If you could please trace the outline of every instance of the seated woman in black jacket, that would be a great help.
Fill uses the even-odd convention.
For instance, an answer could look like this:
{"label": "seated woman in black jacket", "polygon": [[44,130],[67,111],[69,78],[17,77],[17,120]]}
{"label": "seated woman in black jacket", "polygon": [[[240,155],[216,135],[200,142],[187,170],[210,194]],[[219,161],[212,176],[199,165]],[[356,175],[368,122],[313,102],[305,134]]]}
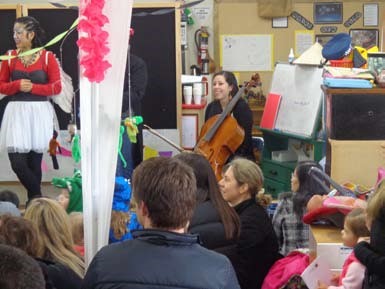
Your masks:
{"label": "seated woman in black jacket", "polygon": [[240,236],[235,249],[230,254],[226,254],[230,259],[236,272],[238,279],[242,289],[253,289],[260,288],[267,273],[272,265],[278,258],[278,242],[270,219],[265,210],[257,200],[257,194],[262,189],[263,183],[263,177],[262,172],[256,163],[246,159],[238,158],[230,162],[225,169],[222,180],[219,183],[222,194],[225,200],[235,209],[239,216],[241,221],[241,227]]}
{"label": "seated woman in black jacket", "polygon": [[235,242],[238,237],[240,228],[240,223],[239,218],[235,210],[228,205],[221,195],[215,175],[207,159],[201,155],[193,153],[182,153],[174,156],[193,168],[197,183],[197,206],[189,225],[188,231],[191,233],[199,234],[202,246],[216,251],[222,253],[228,250],[229,246],[234,246]]}

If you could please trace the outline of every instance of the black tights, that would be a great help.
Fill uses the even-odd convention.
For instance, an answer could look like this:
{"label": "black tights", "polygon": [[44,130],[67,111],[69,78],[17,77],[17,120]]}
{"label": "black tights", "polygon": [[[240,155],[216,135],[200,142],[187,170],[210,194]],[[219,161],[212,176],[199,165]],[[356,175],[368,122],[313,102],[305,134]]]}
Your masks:
{"label": "black tights", "polygon": [[15,173],[22,184],[26,188],[28,195],[28,201],[36,197],[41,197],[41,185],[42,173],[41,166],[43,154],[31,151],[28,153],[8,153],[8,154],[12,169]]}

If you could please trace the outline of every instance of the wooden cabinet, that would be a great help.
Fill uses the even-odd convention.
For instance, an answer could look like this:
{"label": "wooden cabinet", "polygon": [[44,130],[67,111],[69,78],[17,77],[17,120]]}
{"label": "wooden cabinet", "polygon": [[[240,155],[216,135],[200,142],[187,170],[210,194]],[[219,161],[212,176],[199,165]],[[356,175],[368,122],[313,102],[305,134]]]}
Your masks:
{"label": "wooden cabinet", "polygon": [[264,144],[262,159],[262,169],[265,179],[264,184],[265,192],[272,195],[274,199],[277,198],[278,194],[286,191],[290,191],[291,184],[290,186],[291,175],[295,168],[298,160],[290,161],[280,161],[272,157],[274,151],[287,151],[290,147],[294,145],[305,152],[308,158],[317,161],[321,160],[323,156],[323,149],[324,141],[316,139],[304,137],[287,133],[258,128],[263,132]]}
{"label": "wooden cabinet", "polygon": [[249,102],[249,106],[252,112],[253,117],[253,121],[254,127],[253,125],[252,135],[254,136],[258,136],[258,137],[262,136],[262,132],[257,128],[260,124],[260,123],[264,109],[264,106],[254,105],[250,103]]}

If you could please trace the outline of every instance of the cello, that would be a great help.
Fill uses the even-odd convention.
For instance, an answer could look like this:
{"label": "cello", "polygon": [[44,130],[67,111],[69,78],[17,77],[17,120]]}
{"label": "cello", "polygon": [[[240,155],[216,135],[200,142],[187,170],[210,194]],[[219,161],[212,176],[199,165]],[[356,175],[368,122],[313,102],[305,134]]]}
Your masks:
{"label": "cello", "polygon": [[233,155],[243,142],[244,140],[245,133],[242,127],[240,127],[235,118],[230,115],[232,111],[238,101],[244,93],[247,88],[255,84],[258,79],[259,81],[259,76],[257,73],[252,76],[251,81],[241,87],[236,94],[227,105],[221,114],[213,116],[206,121],[201,130],[198,142],[194,148],[194,152],[201,154],[209,161],[211,166],[215,173],[217,180],[221,180],[222,169],[230,156]]}

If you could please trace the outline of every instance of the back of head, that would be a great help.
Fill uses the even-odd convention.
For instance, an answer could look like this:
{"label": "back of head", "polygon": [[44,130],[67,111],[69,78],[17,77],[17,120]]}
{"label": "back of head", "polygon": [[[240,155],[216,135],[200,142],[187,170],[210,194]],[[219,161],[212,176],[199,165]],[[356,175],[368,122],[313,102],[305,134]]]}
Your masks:
{"label": "back of head", "polygon": [[310,170],[313,166],[322,170],[322,167],[317,163],[313,161],[304,161],[298,163],[296,169],[295,168],[298,179],[299,185],[298,191],[294,193],[293,203],[294,207],[294,211],[298,216],[302,216],[307,203],[313,195],[324,195],[328,193],[310,174]]}
{"label": "back of head", "polygon": [[345,223],[347,223],[350,229],[356,237],[366,237],[370,236],[370,233],[366,225],[366,213],[364,209],[360,208],[355,208],[357,209],[354,209],[345,216]]}
{"label": "back of head", "polygon": [[0,192],[0,201],[6,202],[10,202],[14,204],[18,209],[19,205],[19,198],[15,192],[8,190],[4,190]]}
{"label": "back of head", "polygon": [[45,198],[38,198],[31,201],[25,212],[24,217],[36,225],[38,233],[38,257],[52,261],[61,263],[69,267],[80,276],[82,277],[84,273],[84,264],[73,248],[73,240],[69,218],[65,210],[61,207],[57,201]]}
{"label": "back of head", "polygon": [[134,171],[132,185],[134,198],[137,204],[144,203],[148,210],[149,217],[154,228],[169,229],[179,229],[185,227],[192,216],[196,202],[196,180],[193,171],[189,166],[174,158],[168,158],[159,157],[149,159],[141,163]]}
{"label": "back of head", "polygon": [[4,244],[16,247],[24,251],[29,255],[34,257],[38,257],[37,248],[38,248],[37,233],[35,225],[31,222],[21,217],[3,216],[0,219],[0,236]]}
{"label": "back of head", "polygon": [[81,212],[73,212],[69,214],[69,216],[71,227],[72,235],[74,243],[74,244],[79,245],[83,243],[84,239],[84,230],[83,213]]}
{"label": "back of head", "polygon": [[205,201],[211,199],[211,195],[210,194],[213,189],[215,190],[215,186],[219,190],[216,178],[214,173],[209,163],[205,157],[199,154],[193,153],[184,152],[176,155],[175,158],[181,161],[192,168],[196,179],[197,189],[197,202],[200,203]]}
{"label": "back of head", "polygon": [[38,263],[31,257],[21,250],[11,246],[5,245],[0,245],[0,288],[5,289],[45,289],[45,282],[43,274],[41,269]]}
{"label": "back of head", "polygon": [[18,216],[22,215],[21,214],[19,210],[13,203],[5,201],[0,201],[0,216],[5,215]]}
{"label": "back of head", "polygon": [[369,218],[370,222],[374,220],[375,220],[381,216],[385,217],[385,179],[382,179],[377,185],[375,190],[374,192],[368,201],[368,205],[366,210],[368,218]]}
{"label": "back of head", "polygon": [[254,162],[250,160],[243,158],[236,158],[229,163],[229,167],[231,167],[233,171],[234,177],[239,185],[246,184],[248,185],[249,191],[252,197],[252,198],[256,198],[258,193],[260,192],[263,186],[264,180],[263,174],[259,166]]}
{"label": "back of head", "polygon": [[226,203],[221,194],[215,174],[208,160],[202,155],[194,153],[181,153],[173,157],[189,165],[193,170],[196,178],[197,188],[197,202],[201,203],[205,201],[210,200],[217,211],[225,228],[226,237],[229,239],[237,236],[239,228],[239,218],[235,210]]}
{"label": "back of head", "polygon": [[43,44],[45,33],[43,29],[41,28],[40,24],[34,17],[30,16],[22,16],[24,17],[20,17],[15,20],[15,23],[19,23],[24,25],[26,31],[35,33],[35,36],[32,41],[32,48],[43,46]]}
{"label": "back of head", "polygon": [[228,84],[233,86],[233,88],[230,94],[231,94],[232,97],[235,96],[239,89],[237,80],[235,76],[232,72],[228,71],[222,71],[218,72],[213,75],[213,80],[216,76],[221,75],[225,78],[225,79]]}

